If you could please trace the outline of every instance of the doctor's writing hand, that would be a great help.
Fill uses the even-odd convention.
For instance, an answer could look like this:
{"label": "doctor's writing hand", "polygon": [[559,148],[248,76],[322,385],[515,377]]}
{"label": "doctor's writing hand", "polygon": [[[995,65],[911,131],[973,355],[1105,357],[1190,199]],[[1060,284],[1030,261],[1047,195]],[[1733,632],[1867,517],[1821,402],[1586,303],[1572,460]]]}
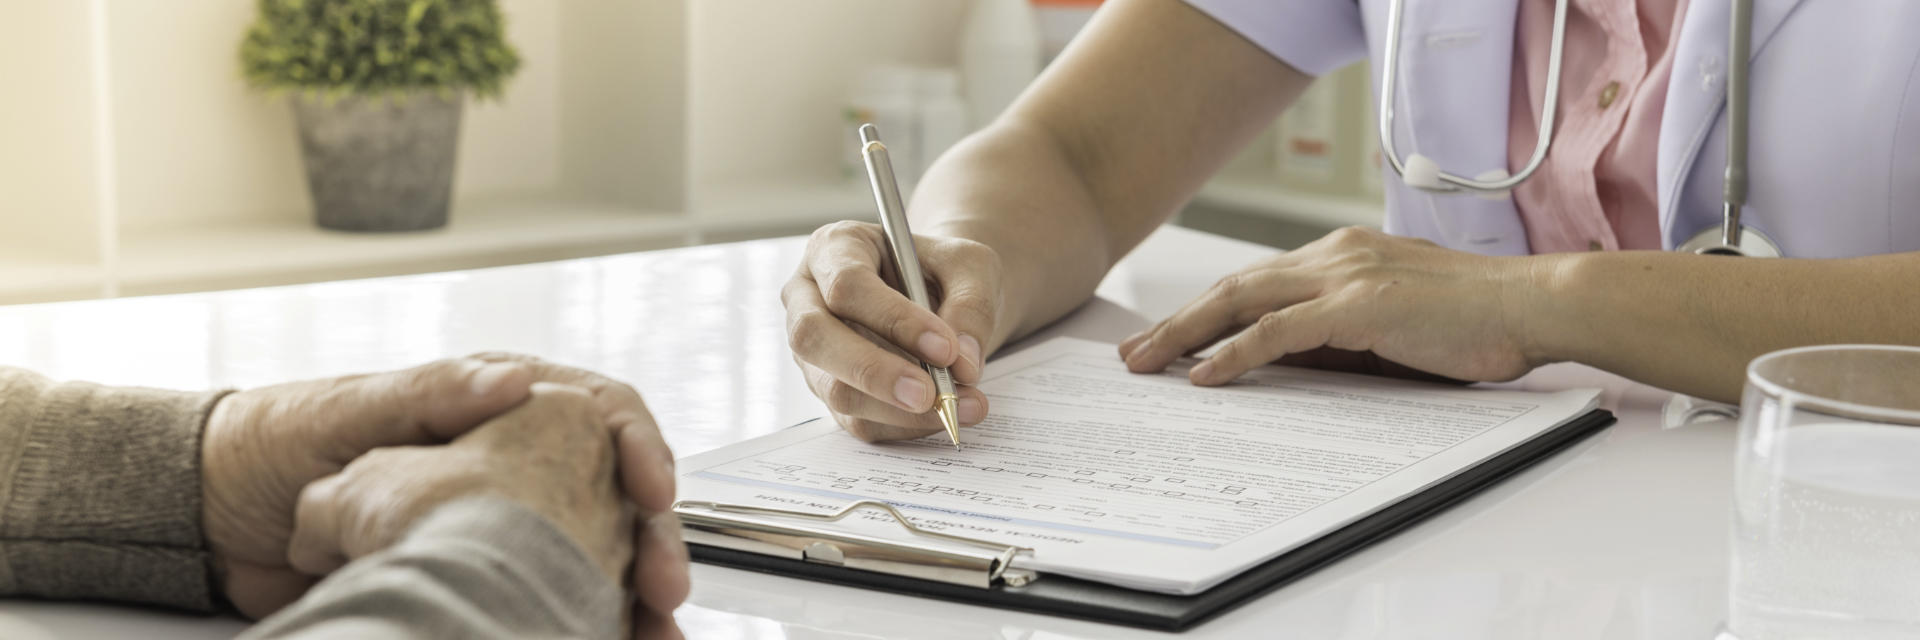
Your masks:
{"label": "doctor's writing hand", "polygon": [[872,223],[838,222],[813,233],[801,265],[782,291],[790,348],[812,391],[824,401],[838,423],[854,436],[867,441],[917,438],[943,430],[934,411],[934,382],[917,362],[949,367],[958,386],[958,420],[965,425],[977,424],[987,413],[987,399],[974,385],[980,380],[984,360],[981,345],[992,337],[1000,304],[1000,260],[993,250],[972,240],[918,235],[915,244],[937,313],[917,306],[892,286],[898,282],[881,226]]}
{"label": "doctor's writing hand", "polygon": [[1269,258],[1224,279],[1169,318],[1121,343],[1120,354],[1132,372],[1160,371],[1176,359],[1246,330],[1188,372],[1193,384],[1221,385],[1256,367],[1272,362],[1354,369],[1369,373],[1476,381],[1511,380],[1546,362],[1528,342],[1524,310],[1536,294],[1530,260],[1489,257],[1441,248],[1424,240],[1395,237],[1364,228],[1345,228],[1291,252]]}

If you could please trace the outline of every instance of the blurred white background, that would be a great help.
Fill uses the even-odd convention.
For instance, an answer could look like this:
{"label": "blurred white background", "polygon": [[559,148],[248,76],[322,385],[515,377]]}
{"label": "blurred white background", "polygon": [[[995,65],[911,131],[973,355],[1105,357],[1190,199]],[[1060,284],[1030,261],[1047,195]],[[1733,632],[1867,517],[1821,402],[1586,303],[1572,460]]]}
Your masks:
{"label": "blurred white background", "polygon": [[[501,0],[510,39],[524,61],[500,101],[468,105],[461,136],[452,224],[438,231],[362,236],[313,227],[291,112],[285,100],[248,89],[238,70],[237,45],[255,10],[255,0],[19,0],[0,7],[0,74],[11,84],[0,113],[0,303],[204,290],[495,265],[800,233],[829,221],[873,216],[869,194],[842,175],[843,111],[854,79],[875,64],[954,68],[968,0],[807,0]],[[1364,73],[1356,67],[1328,77],[1317,119],[1259,140],[1181,216],[1183,223],[1284,246],[1344,223],[1378,224],[1378,197],[1369,191],[1368,95]],[[1304,164],[1288,160],[1287,150],[1323,147],[1287,143],[1285,131],[1304,131],[1332,143]],[[1088,0],[1037,0],[1036,11],[1092,11]]]}

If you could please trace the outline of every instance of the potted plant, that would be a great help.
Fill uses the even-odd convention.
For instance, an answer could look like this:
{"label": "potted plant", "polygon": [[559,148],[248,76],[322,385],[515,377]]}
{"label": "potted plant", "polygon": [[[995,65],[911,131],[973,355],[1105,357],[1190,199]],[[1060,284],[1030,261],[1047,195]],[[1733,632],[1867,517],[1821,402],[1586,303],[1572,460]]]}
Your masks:
{"label": "potted plant", "polygon": [[251,86],[291,97],[317,223],[323,228],[354,231],[400,231],[438,228],[446,224],[462,104],[467,95],[479,99],[496,98],[520,62],[515,50],[504,40],[502,18],[494,0],[258,0],[257,17],[239,46],[243,73]]}

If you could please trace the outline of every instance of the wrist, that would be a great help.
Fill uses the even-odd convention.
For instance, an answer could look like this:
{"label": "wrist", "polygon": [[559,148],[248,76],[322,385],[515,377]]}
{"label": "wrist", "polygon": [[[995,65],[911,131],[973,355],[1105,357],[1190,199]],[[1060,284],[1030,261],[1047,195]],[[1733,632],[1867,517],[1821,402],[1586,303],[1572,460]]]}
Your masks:
{"label": "wrist", "polygon": [[1585,338],[1590,334],[1582,328],[1589,318],[1584,307],[1589,292],[1579,284],[1593,267],[1594,254],[1576,253],[1559,253],[1514,258],[1521,263],[1520,294],[1515,297],[1519,303],[1508,307],[1509,326],[1515,327],[1522,354],[1531,367],[1569,360],[1579,360]]}
{"label": "wrist", "polygon": [[274,489],[258,486],[258,478],[250,478],[243,459],[245,455],[243,437],[251,408],[257,404],[246,392],[229,392],[219,398],[208,411],[200,439],[201,520],[203,537],[213,564],[216,586],[224,590],[230,563],[236,560],[252,563],[273,560],[249,549],[262,533],[263,519],[257,509],[247,509],[245,505],[257,503],[262,493]]}
{"label": "wrist", "polygon": [[229,498],[225,491],[227,478],[231,477],[230,440],[225,436],[232,431],[229,425],[236,410],[235,394],[228,394],[218,400],[209,411],[200,439],[202,512],[201,517],[205,541],[215,560],[218,577],[225,552],[231,546],[229,533],[233,516]]}
{"label": "wrist", "polygon": [[1023,258],[1029,255],[1014,242],[998,233],[1000,227],[989,220],[979,220],[955,213],[935,217],[926,224],[924,234],[973,241],[991,249],[999,271],[998,299],[994,314],[992,335],[973,336],[980,344],[982,357],[990,357],[998,348],[1018,335],[1031,305],[1027,299],[1028,285],[1035,280],[1032,266]]}

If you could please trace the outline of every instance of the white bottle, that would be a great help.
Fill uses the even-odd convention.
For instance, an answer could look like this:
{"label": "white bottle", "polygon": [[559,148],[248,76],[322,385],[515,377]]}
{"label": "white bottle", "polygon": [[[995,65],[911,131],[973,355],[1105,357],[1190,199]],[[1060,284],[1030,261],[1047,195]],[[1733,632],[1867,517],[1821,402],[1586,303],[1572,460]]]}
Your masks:
{"label": "white bottle", "polygon": [[1038,76],[1041,53],[1041,41],[1035,14],[1027,0],[974,0],[961,39],[961,64],[968,104],[975,126],[987,126]]}
{"label": "white bottle", "polygon": [[856,78],[842,112],[840,121],[843,177],[863,185],[867,178],[857,130],[861,124],[875,124],[888,150],[898,183],[914,183],[919,175],[918,148],[918,118],[915,102],[919,72],[913,68],[896,65],[880,65],[862,69]]}
{"label": "white bottle", "polygon": [[936,159],[966,136],[970,130],[967,104],[962,100],[959,90],[960,80],[958,72],[952,69],[927,69],[920,72],[916,102],[917,109],[919,157],[918,168],[922,175],[931,167]]}

